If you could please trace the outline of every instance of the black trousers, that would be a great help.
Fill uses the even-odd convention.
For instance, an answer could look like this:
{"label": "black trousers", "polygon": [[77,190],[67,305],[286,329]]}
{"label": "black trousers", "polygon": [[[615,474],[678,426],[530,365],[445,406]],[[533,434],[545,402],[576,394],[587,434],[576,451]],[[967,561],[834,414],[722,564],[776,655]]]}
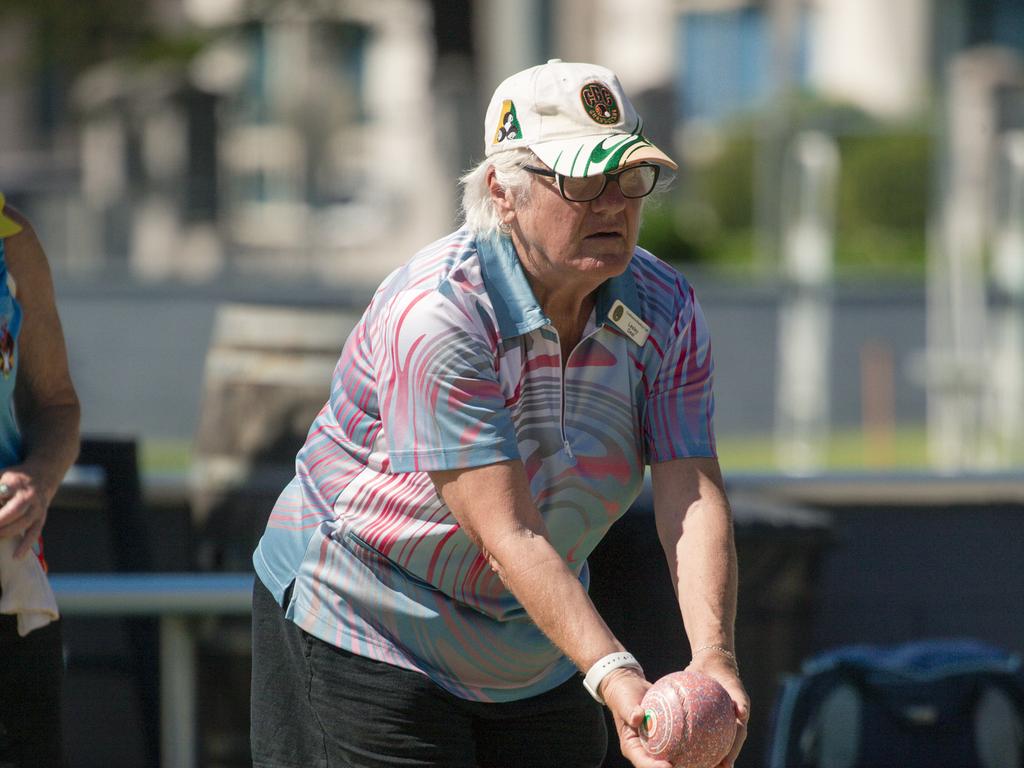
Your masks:
{"label": "black trousers", "polygon": [[61,721],[61,698],[63,674],[63,652],[60,620],[53,622],[22,637],[18,636],[16,616],[0,615],[0,765],[12,764],[20,768],[63,768],[66,764],[64,755]]}
{"label": "black trousers", "polygon": [[596,768],[602,764],[607,747],[607,732],[602,709],[584,690],[578,676],[546,694],[515,702],[487,703],[462,700],[448,693],[421,674],[343,651],[310,635],[291,622],[259,579],[254,586],[251,729],[254,768],[538,768]]}

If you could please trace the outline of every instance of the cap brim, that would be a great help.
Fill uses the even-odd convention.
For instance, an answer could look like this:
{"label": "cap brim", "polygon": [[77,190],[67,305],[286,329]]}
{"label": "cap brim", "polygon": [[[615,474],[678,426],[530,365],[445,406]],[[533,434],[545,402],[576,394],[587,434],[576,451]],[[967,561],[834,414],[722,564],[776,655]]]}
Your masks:
{"label": "cap brim", "polygon": [[602,134],[591,137],[559,140],[531,144],[530,149],[550,168],[563,176],[578,177],[593,176],[641,162],[649,162],[665,166],[672,170],[678,169],[675,162],[643,136],[632,134]]}
{"label": "cap brim", "polygon": [[4,214],[3,209],[6,202],[4,194],[0,192],[0,238],[5,238],[16,234],[22,231],[22,226]]}

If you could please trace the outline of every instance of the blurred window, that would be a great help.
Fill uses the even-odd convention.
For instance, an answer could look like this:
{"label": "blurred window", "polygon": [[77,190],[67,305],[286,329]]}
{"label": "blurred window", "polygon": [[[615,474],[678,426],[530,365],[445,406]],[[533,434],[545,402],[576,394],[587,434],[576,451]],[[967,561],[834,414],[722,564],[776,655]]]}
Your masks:
{"label": "blurred window", "polygon": [[967,28],[967,45],[980,45],[988,43],[994,43],[1011,47],[1024,51],[1024,17],[1020,0],[971,0],[966,10]]}
{"label": "blurred window", "polygon": [[[680,49],[682,53],[681,72],[677,80],[680,90],[678,101],[683,111],[682,119],[701,119],[719,121],[761,105],[771,96],[773,71],[770,16],[761,5],[716,11],[696,11],[682,14],[679,21]],[[809,50],[808,11],[800,9],[795,37],[795,71],[789,75],[796,84],[807,82]]]}
{"label": "blurred window", "polygon": [[315,23],[300,22],[253,23],[242,31],[250,62],[246,79],[230,104],[224,145],[226,206],[236,242],[283,247],[286,243],[303,242],[313,211],[328,206],[352,204],[369,194],[362,141],[370,117],[365,87],[367,50],[371,32],[364,24],[322,20]]}

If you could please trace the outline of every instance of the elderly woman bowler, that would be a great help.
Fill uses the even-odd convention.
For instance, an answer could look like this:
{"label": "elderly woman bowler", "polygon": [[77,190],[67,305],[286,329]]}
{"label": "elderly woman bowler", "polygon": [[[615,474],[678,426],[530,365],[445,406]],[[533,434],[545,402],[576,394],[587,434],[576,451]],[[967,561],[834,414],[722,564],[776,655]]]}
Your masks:
{"label": "elderly woman bowler", "polygon": [[383,282],[345,346],[333,379],[330,399],[314,422],[255,554],[252,753],[255,766],[432,766],[462,768],[599,766],[608,745],[600,705],[612,710],[622,751],[637,768],[669,768],[644,753],[637,736],[646,681],[640,666],[606,626],[588,597],[588,555],[636,497],[650,464],[658,528],[679,599],[695,667],[717,678],[733,697],[741,727],[727,766],[742,746],[749,704],[732,651],[737,576],[731,521],[714,450],[711,354],[707,330],[692,290],[682,276],[636,245],[643,200],[672,161],[643,137],[641,121],[610,70],[555,60],[513,75],[496,89],[485,119],[486,159],[463,179],[466,226],[423,250]]}

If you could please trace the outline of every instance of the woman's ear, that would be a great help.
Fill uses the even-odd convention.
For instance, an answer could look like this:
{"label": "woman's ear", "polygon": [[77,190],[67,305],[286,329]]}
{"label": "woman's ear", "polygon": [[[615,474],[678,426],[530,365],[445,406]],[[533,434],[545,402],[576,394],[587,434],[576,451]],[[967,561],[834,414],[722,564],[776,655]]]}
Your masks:
{"label": "woman's ear", "polygon": [[498,182],[493,165],[487,169],[485,178],[492,200],[498,213],[500,221],[505,224],[510,224],[514,217],[514,201],[511,193]]}

